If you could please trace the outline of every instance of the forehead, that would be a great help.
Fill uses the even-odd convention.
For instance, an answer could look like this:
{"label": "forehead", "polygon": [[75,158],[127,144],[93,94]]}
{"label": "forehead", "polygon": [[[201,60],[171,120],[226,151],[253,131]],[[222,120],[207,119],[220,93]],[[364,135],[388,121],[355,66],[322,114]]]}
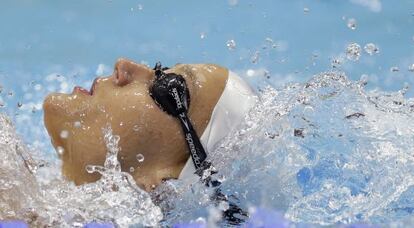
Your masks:
{"label": "forehead", "polygon": [[193,81],[194,80],[196,75],[195,74],[196,69],[197,71],[197,67],[191,64],[176,64],[174,67],[168,70],[165,71],[168,73],[174,73],[182,75],[182,76],[187,77],[191,80]]}

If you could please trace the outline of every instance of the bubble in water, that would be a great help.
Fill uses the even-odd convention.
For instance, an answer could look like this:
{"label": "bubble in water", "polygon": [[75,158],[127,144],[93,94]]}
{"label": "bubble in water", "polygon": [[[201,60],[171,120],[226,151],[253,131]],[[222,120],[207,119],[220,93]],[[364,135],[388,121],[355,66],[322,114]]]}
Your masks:
{"label": "bubble in water", "polygon": [[390,71],[393,72],[399,72],[399,68],[396,66],[394,66],[390,68]]}
{"label": "bubble in water", "polygon": [[79,121],[75,121],[74,124],[75,129],[76,128],[80,128],[81,126],[81,122]]}
{"label": "bubble in water", "polygon": [[361,53],[361,48],[359,44],[355,43],[350,43],[352,44],[349,44],[346,50],[346,55],[347,59],[351,60],[352,61],[358,61],[360,57]]}
{"label": "bubble in water", "polygon": [[200,38],[203,39],[207,36],[206,35],[205,32],[201,32],[200,34]]}
{"label": "bubble in water", "polygon": [[136,157],[138,161],[139,163],[140,161],[140,163],[144,161],[144,155],[140,154],[137,154]]}
{"label": "bubble in water", "polygon": [[230,50],[234,50],[236,48],[236,44],[235,40],[231,39],[232,40],[228,40],[226,44],[227,48]]}
{"label": "bubble in water", "polygon": [[307,7],[306,6],[303,10],[304,13],[306,14],[310,12],[310,9]]}
{"label": "bubble in water", "polygon": [[135,168],[134,167],[130,167],[129,170],[129,172],[133,173],[135,170]]}
{"label": "bubble in water", "polygon": [[251,58],[251,62],[254,64],[255,64],[259,61],[260,57],[260,52],[258,51],[256,51]]}
{"label": "bubble in water", "polygon": [[17,105],[18,108],[21,108],[23,104],[20,102],[18,102]]}
{"label": "bubble in water", "polygon": [[60,133],[60,137],[64,139],[68,138],[69,134],[70,133],[66,130],[62,130]]}
{"label": "bubble in water", "polygon": [[348,19],[347,23],[347,27],[351,29],[351,30],[355,30],[357,25],[357,23],[356,19],[352,18],[351,18],[349,19]]}
{"label": "bubble in water", "polygon": [[137,9],[141,11],[142,9],[143,11],[143,5],[139,4],[138,3]]}
{"label": "bubble in water", "polygon": [[372,43],[369,43],[365,45],[364,48],[365,52],[370,55],[378,54],[379,53],[379,49],[376,45]]}
{"label": "bubble in water", "polygon": [[63,155],[64,151],[64,148],[60,146],[59,145],[56,149],[56,151],[58,154],[59,155]]}
{"label": "bubble in water", "polygon": [[412,65],[408,67],[408,69],[410,72],[414,72],[414,62]]}

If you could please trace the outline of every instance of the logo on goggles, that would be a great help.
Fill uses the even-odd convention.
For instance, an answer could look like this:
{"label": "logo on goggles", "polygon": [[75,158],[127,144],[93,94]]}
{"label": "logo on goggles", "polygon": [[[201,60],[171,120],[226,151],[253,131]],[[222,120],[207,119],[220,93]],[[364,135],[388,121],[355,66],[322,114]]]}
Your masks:
{"label": "logo on goggles", "polygon": [[178,92],[176,88],[173,88],[172,90],[174,97],[174,98],[176,102],[177,108],[180,109],[182,108],[182,103],[179,96]]}
{"label": "logo on goggles", "polygon": [[187,133],[186,135],[186,139],[189,145],[190,151],[192,155],[194,163],[199,167],[201,164],[200,158],[197,153],[197,151],[194,144],[191,134],[192,133]]}

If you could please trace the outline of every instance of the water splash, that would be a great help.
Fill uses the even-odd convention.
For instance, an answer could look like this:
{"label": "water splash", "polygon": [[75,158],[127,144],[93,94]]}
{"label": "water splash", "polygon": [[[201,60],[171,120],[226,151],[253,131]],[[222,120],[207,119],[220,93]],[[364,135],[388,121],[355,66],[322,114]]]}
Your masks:
{"label": "water splash", "polygon": [[[404,99],[404,90],[389,94],[378,91],[366,92],[364,89],[365,81],[351,82],[342,72],[331,72],[318,75],[305,84],[291,84],[280,90],[266,88],[260,96],[260,101],[242,126],[225,139],[211,155],[215,166],[225,178],[222,185],[223,191],[239,200],[241,206],[246,208],[250,205],[272,208],[284,212],[286,217],[293,221],[329,225],[339,223],[387,223],[412,216],[414,205],[414,161],[411,149],[414,145],[414,99]],[[197,186],[187,187],[176,181],[170,181],[168,187],[178,195],[174,201],[170,197],[167,204],[176,208],[165,219],[172,222],[192,219],[202,216],[208,219],[208,212],[199,210],[195,205],[212,206],[203,202],[204,194]]]}
{"label": "water splash", "polygon": [[[350,81],[342,72],[330,72],[317,75],[306,83],[292,83],[280,89],[264,88],[260,95],[260,101],[246,118],[243,124],[218,144],[216,149],[210,152],[212,161],[219,172],[216,177],[222,181],[222,192],[245,209],[252,206],[272,208],[281,212],[293,222],[306,222],[326,225],[357,222],[391,224],[401,227],[413,221],[414,195],[414,158],[411,153],[414,143],[414,99],[405,99],[406,89],[392,93],[377,91],[366,92],[364,88],[366,81]],[[199,183],[191,184],[178,180],[167,181],[149,195],[137,187],[129,174],[121,172],[117,158],[119,137],[112,134],[109,127],[103,129],[108,151],[108,158],[103,166],[88,166],[88,172],[99,172],[103,176],[98,182],[77,187],[61,179],[56,179],[43,183],[34,174],[46,169],[34,165],[23,152],[27,152],[13,133],[11,125],[1,115],[0,154],[5,158],[0,164],[0,171],[3,176],[0,192],[0,217],[5,218],[23,218],[34,226],[46,225],[68,227],[92,221],[114,223],[122,227],[131,224],[168,226],[183,221],[203,221],[207,224],[222,226],[218,218],[225,206],[211,200],[212,190]],[[60,173],[59,168],[50,167],[52,173]]]}
{"label": "water splash", "polygon": [[[0,115],[1,134],[0,145],[0,153],[4,159],[0,167],[0,174],[2,178],[0,205],[0,219],[23,219],[32,226],[37,227],[43,226],[62,227],[80,227],[89,222],[110,222],[121,227],[127,227],[133,224],[145,226],[156,226],[162,218],[161,209],[154,205],[148,193],[138,188],[132,176],[122,171],[117,156],[119,150],[118,146],[119,136],[113,135],[110,126],[103,129],[105,142],[107,146],[108,152],[104,166],[91,165],[86,167],[88,172],[98,172],[102,175],[101,179],[94,183],[77,186],[61,179],[51,179],[45,185],[38,181],[29,166],[27,160],[18,155],[27,152],[21,145],[15,134],[9,121],[4,116]],[[60,172],[59,167],[50,167],[46,172],[56,173]]]}
{"label": "water splash", "polygon": [[352,43],[348,45],[346,49],[346,55],[347,59],[351,60],[352,61],[358,61],[360,57],[361,53],[361,48],[359,44],[355,43]]}

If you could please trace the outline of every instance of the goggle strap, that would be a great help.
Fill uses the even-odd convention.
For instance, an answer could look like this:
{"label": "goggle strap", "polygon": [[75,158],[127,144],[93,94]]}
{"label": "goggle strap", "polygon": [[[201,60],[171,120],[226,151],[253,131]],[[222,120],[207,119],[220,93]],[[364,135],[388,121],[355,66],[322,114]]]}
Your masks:
{"label": "goggle strap", "polygon": [[186,113],[180,113],[178,117],[180,121],[184,134],[184,138],[185,138],[188,149],[192,158],[193,163],[197,171],[201,168],[203,163],[206,159],[207,155],[200,141],[198,136],[193,127]]}

